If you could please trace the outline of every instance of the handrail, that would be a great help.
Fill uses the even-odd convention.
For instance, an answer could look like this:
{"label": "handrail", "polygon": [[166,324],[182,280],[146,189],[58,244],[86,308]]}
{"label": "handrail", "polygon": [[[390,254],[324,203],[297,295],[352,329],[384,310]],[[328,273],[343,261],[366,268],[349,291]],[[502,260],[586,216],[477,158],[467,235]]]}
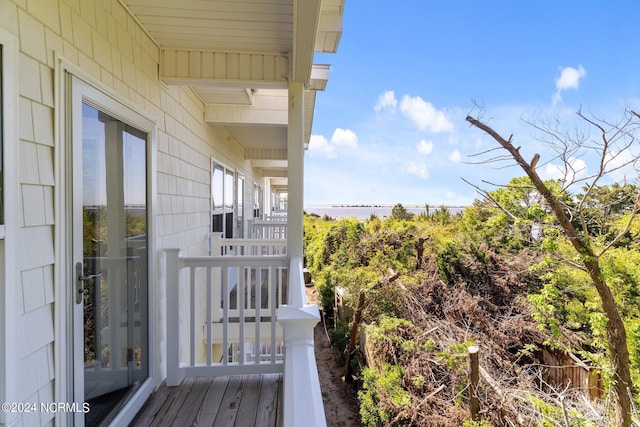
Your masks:
{"label": "handrail", "polygon": [[[167,249],[166,254],[167,278],[167,386],[179,385],[185,376],[212,376],[221,375],[282,372],[282,355],[277,353],[281,345],[278,340],[282,335],[277,324],[276,311],[279,305],[288,298],[287,281],[288,258],[284,256],[204,256],[180,257],[178,249]],[[264,355],[262,348],[269,352]]]}
{"label": "handrail", "polygon": [[211,255],[241,255],[245,256],[252,255],[285,255],[287,243],[285,239],[269,239],[255,238],[251,239],[239,238],[223,238],[221,233],[215,232],[210,234],[210,251]]}
{"label": "handrail", "polygon": [[287,239],[287,224],[286,217],[283,219],[266,219],[264,220],[255,218],[249,221],[249,233],[251,238],[278,239]]}

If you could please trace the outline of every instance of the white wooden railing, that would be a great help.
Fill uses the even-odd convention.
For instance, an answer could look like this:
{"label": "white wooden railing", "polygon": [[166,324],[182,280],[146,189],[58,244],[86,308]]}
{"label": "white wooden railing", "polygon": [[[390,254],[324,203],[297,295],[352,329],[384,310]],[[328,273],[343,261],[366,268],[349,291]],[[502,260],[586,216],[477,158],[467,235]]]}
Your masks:
{"label": "white wooden railing", "polygon": [[210,234],[210,251],[211,255],[240,255],[245,256],[282,255],[286,255],[286,239],[264,239],[260,238],[250,239],[238,239],[236,238],[230,239],[222,237],[222,233],[217,232]]}
{"label": "white wooden railing", "polygon": [[249,234],[250,238],[263,239],[287,239],[287,216],[276,216],[265,219],[254,219],[249,221]]}
{"label": "white wooden railing", "polygon": [[282,331],[276,320],[276,311],[280,304],[288,299],[287,284],[288,260],[286,256],[230,256],[180,257],[178,248],[166,251],[167,279],[167,386],[178,386],[184,377],[283,372],[282,361]]}
{"label": "white wooden railing", "polygon": [[[179,385],[185,376],[208,376],[280,372],[284,374],[283,397],[283,427],[324,427],[326,422],[314,350],[314,329],[320,319],[317,304],[307,305],[302,258],[286,256],[286,222],[281,220],[262,221],[276,226],[269,228],[266,223],[262,230],[281,230],[269,239],[220,239],[218,233],[210,239],[211,257],[180,257],[178,249],[166,249],[167,284],[167,385]],[[215,345],[226,350],[220,355],[215,352]],[[199,348],[198,341],[205,345]]]}

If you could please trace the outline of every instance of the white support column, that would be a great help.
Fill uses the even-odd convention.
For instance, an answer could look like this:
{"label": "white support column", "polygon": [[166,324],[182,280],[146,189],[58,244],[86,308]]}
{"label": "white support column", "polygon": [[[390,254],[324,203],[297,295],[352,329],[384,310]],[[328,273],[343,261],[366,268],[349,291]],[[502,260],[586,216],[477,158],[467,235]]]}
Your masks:
{"label": "white support column", "polygon": [[303,197],[304,185],[303,181],[304,141],[304,84],[290,81],[289,86],[288,164],[287,253],[290,259],[289,276],[289,295],[287,304],[278,309],[278,321],[283,328],[285,351],[284,382],[283,386],[284,402],[284,414],[283,421],[284,427],[296,427],[302,425],[309,427],[326,427],[326,422],[314,350],[314,328],[320,319],[317,305],[307,305],[302,269],[303,251]]}
{"label": "white support column", "polygon": [[304,84],[292,81],[289,85],[289,120],[287,141],[288,149],[288,194],[289,200],[287,212],[288,231],[287,244],[287,253],[292,258],[303,256],[303,200],[304,184],[303,180],[304,170]]}

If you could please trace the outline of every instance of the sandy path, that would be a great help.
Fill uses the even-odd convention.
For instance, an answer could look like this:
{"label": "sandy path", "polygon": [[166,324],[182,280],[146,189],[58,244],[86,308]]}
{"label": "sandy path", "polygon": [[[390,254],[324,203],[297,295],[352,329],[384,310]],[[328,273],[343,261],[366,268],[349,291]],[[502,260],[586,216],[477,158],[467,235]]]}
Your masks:
{"label": "sandy path", "polygon": [[[322,323],[319,323],[315,328],[315,351],[319,377],[328,427],[361,427],[357,397],[357,393],[353,387],[342,380],[342,368],[336,364],[340,356],[340,350],[331,346]],[[309,303],[317,303],[317,295],[314,288],[307,288],[307,296]]]}

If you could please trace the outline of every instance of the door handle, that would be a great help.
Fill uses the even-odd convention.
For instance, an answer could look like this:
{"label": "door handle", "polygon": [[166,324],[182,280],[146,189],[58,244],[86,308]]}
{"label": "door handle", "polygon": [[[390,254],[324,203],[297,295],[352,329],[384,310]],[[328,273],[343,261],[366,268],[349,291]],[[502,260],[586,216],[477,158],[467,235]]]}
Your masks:
{"label": "door handle", "polygon": [[84,284],[85,281],[98,278],[102,276],[104,272],[104,270],[96,274],[88,275],[83,274],[83,262],[77,262],[76,265],[76,282],[75,280],[76,297],[75,299],[77,304],[83,303],[83,298],[85,293]]}
{"label": "door handle", "polygon": [[104,272],[104,271],[99,272],[101,273],[90,275],[84,276],[80,276],[78,279],[81,281],[86,281],[88,280],[97,278],[102,276]]}

